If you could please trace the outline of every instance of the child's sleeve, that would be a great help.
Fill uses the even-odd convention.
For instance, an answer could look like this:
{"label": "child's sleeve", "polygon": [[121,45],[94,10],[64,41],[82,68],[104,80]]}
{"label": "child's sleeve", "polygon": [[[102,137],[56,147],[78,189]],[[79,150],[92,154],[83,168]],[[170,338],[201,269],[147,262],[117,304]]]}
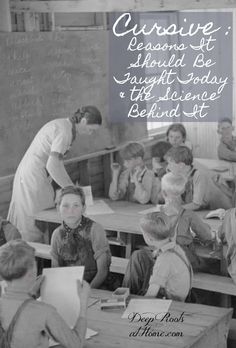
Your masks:
{"label": "child's sleeve", "polygon": [[202,221],[202,220],[195,212],[191,211],[189,211],[189,214],[191,214],[190,226],[192,230],[201,240],[206,241],[212,240],[212,235],[210,226]]}
{"label": "child's sleeve", "polygon": [[61,244],[60,231],[59,229],[55,229],[53,233],[51,239],[51,250],[52,264],[54,261],[58,263],[59,257],[59,248]]}
{"label": "child's sleeve", "polygon": [[123,171],[122,171],[119,176],[117,186],[115,189],[113,181],[111,182],[109,190],[109,196],[112,200],[116,200],[123,199],[126,193],[128,185],[128,182],[129,174],[127,170]]}
{"label": "child's sleeve", "polygon": [[147,170],[143,177],[142,182],[135,187],[134,197],[139,203],[144,204],[148,203],[150,201],[153,187],[154,179],[154,174],[151,170]]}
{"label": "child's sleeve", "polygon": [[17,228],[9,222],[7,221],[4,223],[3,221],[2,226],[4,232],[5,238],[7,242],[11,240],[17,239],[21,239],[21,235]]}
{"label": "child's sleeve", "polygon": [[202,173],[198,170],[197,170],[194,175],[193,180],[193,203],[198,204],[196,205],[204,206],[206,202],[204,202],[204,198],[207,190],[208,188],[208,176],[203,173]]}
{"label": "child's sleeve", "polygon": [[161,192],[161,179],[157,177],[154,176],[153,181],[151,196],[151,203],[154,204],[163,203],[164,201],[164,199]]}
{"label": "child's sleeve", "polygon": [[105,253],[107,256],[107,264],[109,268],[111,261],[111,254],[109,245],[108,241],[106,237],[106,233],[103,227],[99,224],[95,222],[94,222],[92,226],[91,233],[91,238],[92,246],[94,253],[94,259],[97,260],[101,255]]}
{"label": "child's sleeve", "polygon": [[227,146],[223,143],[221,142],[218,147],[218,155],[219,159],[230,161],[236,161],[236,151],[231,150],[227,148]]}

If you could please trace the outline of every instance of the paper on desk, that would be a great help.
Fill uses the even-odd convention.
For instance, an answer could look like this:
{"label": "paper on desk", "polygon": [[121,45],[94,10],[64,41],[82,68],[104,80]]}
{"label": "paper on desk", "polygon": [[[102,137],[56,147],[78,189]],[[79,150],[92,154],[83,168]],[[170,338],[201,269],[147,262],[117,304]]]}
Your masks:
{"label": "paper on desk", "polygon": [[94,215],[111,214],[115,212],[110,208],[108,204],[107,204],[102,200],[96,200],[93,205],[89,206],[86,207],[86,210],[85,215]]}
{"label": "paper on desk", "polygon": [[143,215],[154,212],[160,212],[161,206],[163,205],[157,205],[151,208],[149,208],[139,212],[139,214],[143,214]]}
{"label": "paper on desk", "polygon": [[161,319],[166,312],[168,312],[169,308],[171,304],[172,300],[154,299],[131,299],[128,305],[128,306],[122,316],[122,318],[132,318],[130,317],[134,315],[134,313],[138,313],[142,318],[147,318],[155,316],[156,319]]}
{"label": "paper on desk", "polygon": [[[98,332],[93,330],[89,328],[87,328],[86,334],[85,338],[88,339],[89,339],[94,336],[98,334]],[[49,340],[49,347],[51,347],[59,344],[59,343],[55,341],[51,338]]]}
{"label": "paper on desk", "polygon": [[41,290],[41,299],[45,302],[54,306],[62,317],[67,322],[68,326],[73,327],[79,315],[80,309],[80,300],[78,295],[77,286],[77,280],[82,281],[83,277],[84,270],[84,266],[78,266],[74,267],[67,267],[45,268],[43,271],[43,275],[45,275],[45,279],[42,285]]}
{"label": "paper on desk", "polygon": [[91,186],[82,186],[83,192],[84,190],[85,198],[85,203],[87,207],[90,206],[92,206],[94,204],[92,192]]}

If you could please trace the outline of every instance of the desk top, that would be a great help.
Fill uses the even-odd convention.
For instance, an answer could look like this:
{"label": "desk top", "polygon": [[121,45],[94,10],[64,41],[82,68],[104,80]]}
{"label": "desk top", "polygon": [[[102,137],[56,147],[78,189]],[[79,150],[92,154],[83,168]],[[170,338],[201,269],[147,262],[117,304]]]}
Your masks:
{"label": "desk top", "polygon": [[227,180],[231,180],[234,179],[234,175],[236,174],[236,164],[232,162],[228,161],[220,160],[218,159],[194,158],[194,165],[196,168],[203,169],[208,169],[214,171],[218,173]]}
{"label": "desk top", "polygon": [[[172,322],[160,321],[155,319],[152,324],[146,325],[147,329],[150,327],[149,332],[163,332],[170,337],[151,337],[146,334],[139,336],[134,336],[130,337],[131,332],[137,332],[140,326],[145,329],[145,322],[132,322],[128,319],[121,319],[123,309],[113,310],[100,310],[99,302],[93,305],[88,309],[88,326],[94,330],[98,331],[98,335],[93,337],[85,343],[85,348],[111,348],[116,347],[141,348],[145,347],[149,348],[184,348],[193,347],[197,348],[226,347],[226,338],[233,309],[213,307],[203,305],[178,302],[173,301],[169,309],[170,317],[175,318],[181,318],[181,313],[183,320]],[[93,289],[91,296],[97,298],[111,298],[111,293],[107,291]]]}
{"label": "desk top", "polygon": [[[150,204],[143,205],[126,201],[112,201],[108,199],[103,199],[109,206],[114,212],[114,213],[94,215],[89,215],[92,219],[103,226],[107,230],[113,230],[125,232],[133,234],[142,234],[139,228],[139,221],[142,216],[141,212],[154,206]],[[44,210],[34,215],[34,218],[39,221],[54,223],[61,223],[61,220],[56,208],[51,208],[53,209]],[[205,219],[205,217],[209,211],[203,210],[196,213],[202,218],[204,222],[211,226],[212,229],[217,230],[221,226],[221,221],[217,218]]]}

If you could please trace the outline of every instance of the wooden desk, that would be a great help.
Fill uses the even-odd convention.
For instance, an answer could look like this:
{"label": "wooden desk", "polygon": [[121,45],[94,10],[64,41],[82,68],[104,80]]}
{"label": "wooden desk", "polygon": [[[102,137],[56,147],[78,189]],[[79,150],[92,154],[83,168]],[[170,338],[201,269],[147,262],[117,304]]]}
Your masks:
{"label": "wooden desk", "polygon": [[[170,331],[169,337],[159,337],[137,336],[129,337],[130,333],[137,331],[140,326],[144,327],[145,323],[141,322],[132,323],[127,319],[120,319],[124,310],[100,310],[99,302],[88,308],[88,326],[94,330],[99,332],[98,335],[85,342],[85,348],[115,348],[119,347],[136,348],[188,348],[192,347],[197,348],[227,348],[227,337],[233,309],[226,308],[221,308],[202,305],[177,302],[172,302],[169,311],[171,317],[179,318],[184,311],[183,322],[162,322],[155,320],[150,326],[150,331],[157,332],[164,332],[167,336]],[[107,291],[93,289],[91,296],[98,298],[111,298],[111,293]],[[179,337],[175,336],[179,333]],[[182,331],[182,338],[180,336]]]}
{"label": "wooden desk", "polygon": [[[90,215],[88,216],[95,221],[103,226],[106,230],[122,232],[127,233],[126,248],[126,257],[129,258],[132,250],[132,235],[142,235],[139,225],[139,221],[142,216],[143,215],[139,213],[154,206],[152,205],[142,205],[125,201],[112,201],[107,199],[103,199],[115,213],[110,214]],[[53,209],[45,210],[35,214],[34,218],[39,221],[45,222],[46,227],[44,228],[48,229],[48,223],[54,223],[61,224],[60,216],[55,208]],[[210,225],[212,229],[217,230],[222,222],[218,219],[204,219],[208,211],[198,211],[197,213],[204,221],[206,223]],[[200,248],[202,257],[205,253],[207,258],[209,256],[209,249]]]}
{"label": "wooden desk", "polygon": [[[193,162],[195,167],[200,169],[203,168],[211,170],[221,174],[226,180],[233,180],[235,175],[236,175],[236,163],[233,163],[233,162],[216,159],[200,158],[194,158],[194,162]],[[227,171],[221,172],[220,168],[221,169],[228,169]]]}
{"label": "wooden desk", "polygon": [[[153,207],[153,205],[143,205],[129,202],[125,201],[112,201],[108,199],[103,199],[109,206],[114,212],[114,213],[94,215],[89,215],[89,217],[95,221],[103,226],[106,230],[110,231],[114,231],[127,233],[126,248],[126,255],[127,259],[130,256],[132,247],[132,235],[142,235],[142,234],[139,228],[139,220],[142,215],[138,213],[147,209]],[[48,233],[49,228],[48,223],[55,223],[60,224],[61,220],[59,214],[55,208],[51,209],[45,210],[34,215],[34,218],[38,221],[45,222],[45,229]]]}

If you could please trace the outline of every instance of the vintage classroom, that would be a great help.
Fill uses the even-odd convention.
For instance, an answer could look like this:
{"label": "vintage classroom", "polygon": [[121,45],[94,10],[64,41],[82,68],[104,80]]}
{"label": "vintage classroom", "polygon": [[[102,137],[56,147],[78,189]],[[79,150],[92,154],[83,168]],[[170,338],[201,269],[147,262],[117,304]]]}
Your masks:
{"label": "vintage classroom", "polygon": [[[116,231],[117,235],[109,240],[115,251],[112,256],[111,271],[123,275],[130,255],[135,243],[139,219],[141,211],[151,207],[119,202],[109,202],[108,194],[111,177],[111,163],[119,161],[119,151],[129,141],[137,141],[142,143],[145,149],[145,163],[151,167],[151,148],[157,141],[165,140],[167,127],[171,124],[157,122],[148,124],[144,122],[112,124],[109,117],[109,88],[108,79],[109,69],[107,40],[109,27],[108,12],[137,11],[161,11],[171,18],[178,15],[180,10],[231,12],[233,17],[232,80],[235,81],[236,61],[236,46],[235,42],[236,30],[236,1],[222,0],[200,2],[196,0],[160,1],[151,0],[146,2],[129,0],[118,3],[114,0],[106,1],[95,0],[71,1],[28,1],[0,0],[0,74],[1,80],[0,107],[0,216],[6,219],[11,197],[14,174],[20,161],[36,133],[44,124],[52,119],[66,117],[72,114],[78,106],[91,103],[98,106],[104,118],[102,129],[89,140],[85,135],[76,141],[71,151],[64,161],[65,167],[73,182],[85,186],[91,185],[94,200],[103,199],[115,214],[94,215],[94,220],[102,224],[106,231]],[[128,336],[128,331],[117,312],[112,313],[101,312],[98,304],[90,308],[88,314],[89,327],[99,331],[99,335],[87,341],[84,347],[144,347],[207,347],[233,347],[236,343],[236,319],[231,319],[230,306],[235,303],[230,296],[236,296],[236,286],[226,274],[224,261],[221,260],[222,275],[194,274],[193,288],[217,292],[220,299],[220,307],[183,304],[191,318],[185,325],[186,340],[161,339],[158,344],[152,338],[131,340]],[[212,169],[221,167],[225,170],[223,175],[234,178],[236,174],[236,163],[218,160],[217,149],[219,138],[217,131],[217,122],[183,122],[187,132],[187,138],[192,145],[195,164]],[[61,222],[55,210],[39,213],[34,216],[46,233],[50,234],[51,229]],[[50,246],[45,244],[32,243],[36,250],[40,268],[46,260],[50,260]],[[198,214],[216,230],[220,224],[219,220],[205,220],[207,210]],[[234,126],[236,111],[235,82],[233,82],[232,112]],[[93,291],[93,296],[110,297],[110,293]],[[172,306],[175,313],[180,314],[182,310],[176,301]],[[199,248],[199,254],[209,257],[211,251]],[[218,109],[219,113],[225,113],[220,103]],[[120,247],[121,252],[118,258],[116,252]],[[30,70],[34,73],[33,83]],[[36,61],[39,69],[35,68]],[[32,54],[28,55],[29,49]],[[232,115],[221,115],[227,117]]]}

